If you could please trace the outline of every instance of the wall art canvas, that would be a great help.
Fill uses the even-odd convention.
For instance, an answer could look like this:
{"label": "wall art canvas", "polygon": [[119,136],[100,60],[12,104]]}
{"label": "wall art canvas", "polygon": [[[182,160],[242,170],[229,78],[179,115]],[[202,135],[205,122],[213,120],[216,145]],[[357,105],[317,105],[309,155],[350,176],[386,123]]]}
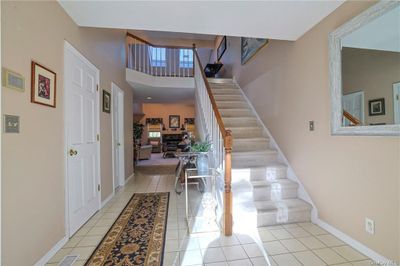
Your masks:
{"label": "wall art canvas", "polygon": [[268,43],[268,39],[256,38],[252,38],[242,37],[241,40],[241,64],[243,65],[251,59],[262,47]]}

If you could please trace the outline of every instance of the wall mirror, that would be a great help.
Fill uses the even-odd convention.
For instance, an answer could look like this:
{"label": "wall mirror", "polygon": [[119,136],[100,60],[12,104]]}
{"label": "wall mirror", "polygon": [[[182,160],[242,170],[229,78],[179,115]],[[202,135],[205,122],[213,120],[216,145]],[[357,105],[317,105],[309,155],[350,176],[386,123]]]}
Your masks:
{"label": "wall mirror", "polygon": [[376,4],[343,25],[329,35],[330,82],[332,108],[331,123],[331,130],[333,135],[400,135],[400,1],[383,1]]}

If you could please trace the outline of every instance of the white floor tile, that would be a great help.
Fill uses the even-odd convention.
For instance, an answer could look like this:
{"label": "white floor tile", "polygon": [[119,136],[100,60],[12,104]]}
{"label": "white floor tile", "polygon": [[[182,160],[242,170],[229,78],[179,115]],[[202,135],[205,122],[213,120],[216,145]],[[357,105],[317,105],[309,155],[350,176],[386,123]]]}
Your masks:
{"label": "white floor tile", "polygon": [[263,243],[264,248],[268,255],[273,255],[285,253],[289,253],[289,251],[278,241],[270,241],[272,242],[267,242]]}
{"label": "white floor tile", "polygon": [[253,244],[248,244],[242,245],[243,248],[248,256],[249,257],[259,257],[263,256],[263,254],[260,248],[256,243],[251,243]]}
{"label": "white floor tile", "polygon": [[341,246],[346,244],[332,235],[328,234],[325,235],[320,235],[316,236],[317,238],[327,246],[330,247]]}
{"label": "white floor tile", "polygon": [[326,248],[322,249],[317,249],[312,251],[326,263],[329,264],[337,264],[346,262],[346,260],[331,249],[329,248]]}
{"label": "white floor tile", "polygon": [[301,252],[297,252],[292,254],[297,258],[298,262],[299,260],[303,265],[312,266],[321,266],[328,265],[313,253],[310,251],[303,251]]}
{"label": "white floor tile", "polygon": [[237,246],[233,246],[223,247],[222,249],[224,253],[227,260],[228,261],[238,260],[243,259],[247,259],[248,257],[246,253],[243,248],[239,245]]}
{"label": "white floor tile", "polygon": [[280,254],[282,255],[278,255],[272,256],[274,261],[280,266],[302,266],[302,265],[293,255],[289,254]]}
{"label": "white floor tile", "polygon": [[358,261],[367,259],[366,257],[354,249],[349,246],[342,246],[340,247],[333,247],[332,249],[334,250],[340,255],[349,261]]}
{"label": "white floor tile", "polygon": [[324,248],[327,246],[324,244],[319,240],[313,236],[309,236],[311,237],[302,237],[297,239],[304,244],[307,248],[312,249],[319,249]]}
{"label": "white floor tile", "polygon": [[286,247],[289,252],[294,252],[303,251],[307,250],[307,247],[302,244],[301,242],[296,239],[287,239],[279,241]]}
{"label": "white floor tile", "polygon": [[253,265],[251,261],[248,259],[242,259],[244,260],[229,261],[228,264],[230,266],[251,266]]}
{"label": "white floor tile", "polygon": [[223,252],[221,248],[209,248],[201,251],[203,256],[203,262],[205,263],[222,262],[226,261],[226,259]]}

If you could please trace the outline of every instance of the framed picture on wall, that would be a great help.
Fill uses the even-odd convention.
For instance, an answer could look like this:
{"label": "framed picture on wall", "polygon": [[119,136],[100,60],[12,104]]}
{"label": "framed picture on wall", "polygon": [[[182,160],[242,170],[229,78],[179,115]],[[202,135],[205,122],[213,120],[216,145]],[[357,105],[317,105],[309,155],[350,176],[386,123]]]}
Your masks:
{"label": "framed picture on wall", "polygon": [[103,91],[103,112],[110,113],[111,107],[111,95],[108,91],[104,90]]}
{"label": "framed picture on wall", "polygon": [[33,61],[31,63],[31,102],[55,108],[56,106],[56,73],[45,67]]}
{"label": "framed picture on wall", "polygon": [[220,43],[218,48],[217,49],[217,61],[221,61],[219,60],[221,59],[223,55],[226,50],[227,46],[227,43],[226,36],[224,36]]}
{"label": "framed picture on wall", "polygon": [[381,98],[377,99],[369,100],[369,116],[372,116],[385,115],[385,100],[384,98]]}
{"label": "framed picture on wall", "polygon": [[253,38],[241,37],[241,64],[243,65],[247,62],[264,46],[268,43],[268,39],[257,38]]}
{"label": "framed picture on wall", "polygon": [[180,116],[178,115],[170,115],[169,118],[169,128],[175,129],[180,128]]}

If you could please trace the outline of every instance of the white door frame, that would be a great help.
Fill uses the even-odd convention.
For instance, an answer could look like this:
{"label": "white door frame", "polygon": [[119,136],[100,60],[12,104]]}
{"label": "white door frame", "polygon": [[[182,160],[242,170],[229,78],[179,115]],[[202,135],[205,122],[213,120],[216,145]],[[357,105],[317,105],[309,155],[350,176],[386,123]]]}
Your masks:
{"label": "white door frame", "polygon": [[400,116],[398,116],[400,108],[400,101],[396,98],[399,97],[400,97],[400,82],[398,82],[393,84],[393,101],[394,119],[394,124],[400,124]]}
{"label": "white door frame", "polygon": [[[118,95],[118,102],[119,106],[115,106],[114,101],[111,101],[111,108],[112,116],[111,114],[112,134],[112,158],[113,180],[113,193],[115,193],[115,189],[119,186],[125,186],[125,165],[124,158],[125,160],[124,151],[124,130],[125,126],[124,121],[124,91],[114,83],[112,81],[111,86],[111,91],[112,99]],[[118,166],[115,165],[115,148],[116,142],[115,144],[114,127],[114,112],[118,112],[118,118],[120,122],[119,125],[123,125],[121,126],[119,131],[121,140],[120,147],[121,153],[120,151],[119,161],[120,165]],[[116,184],[115,179],[115,171],[116,167],[119,167],[119,172],[121,173],[118,180],[118,184]]]}
{"label": "white door frame", "polygon": [[[65,73],[66,69],[66,62],[65,58],[67,50],[72,53],[78,57],[83,61],[95,69],[96,69],[97,98],[96,100],[98,104],[97,121],[97,133],[99,137],[100,127],[100,99],[98,87],[99,82],[100,78],[100,72],[96,66],[94,65],[87,59],[75,48],[67,41],[65,39],[64,44],[64,98],[63,102],[64,104],[63,112],[64,126],[64,161],[65,167],[64,171],[65,203],[65,232],[67,237],[70,238],[69,215],[69,190],[68,165],[68,136],[67,113],[67,94],[66,77]],[[98,139],[97,143],[98,153],[96,158],[98,162],[97,165],[98,171],[97,182],[100,186],[100,190],[96,191],[99,195],[98,211],[101,206],[101,191],[100,152],[100,140]]]}

